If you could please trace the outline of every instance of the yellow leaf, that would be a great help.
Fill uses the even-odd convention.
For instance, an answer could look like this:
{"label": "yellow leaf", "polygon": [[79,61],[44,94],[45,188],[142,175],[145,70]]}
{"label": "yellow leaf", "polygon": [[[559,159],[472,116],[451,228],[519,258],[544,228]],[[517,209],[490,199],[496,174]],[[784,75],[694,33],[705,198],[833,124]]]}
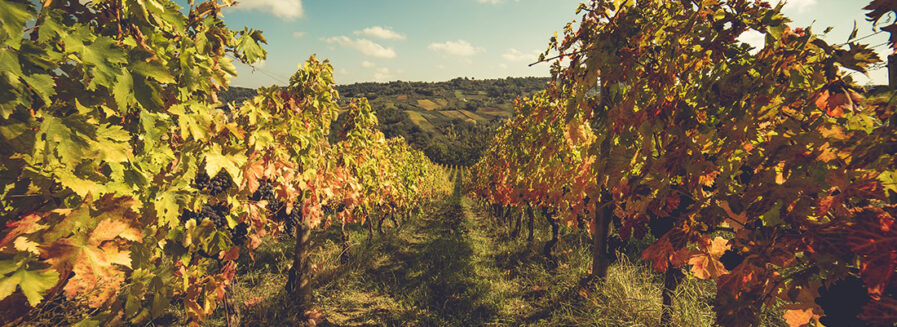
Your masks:
{"label": "yellow leaf", "polygon": [[797,309],[787,310],[784,314],[784,318],[787,324],[791,327],[798,327],[805,326],[809,324],[814,315],[811,307],[807,309]]}
{"label": "yellow leaf", "polygon": [[25,236],[21,236],[16,238],[13,244],[16,250],[32,253],[39,256],[40,252],[38,246],[39,244],[35,242],[28,240]]}

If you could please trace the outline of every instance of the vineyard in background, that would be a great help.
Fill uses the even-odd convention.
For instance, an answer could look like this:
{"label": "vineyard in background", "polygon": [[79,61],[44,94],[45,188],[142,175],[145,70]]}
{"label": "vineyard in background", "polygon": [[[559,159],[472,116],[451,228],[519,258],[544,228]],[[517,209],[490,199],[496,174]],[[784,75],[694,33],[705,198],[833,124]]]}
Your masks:
{"label": "vineyard in background", "polygon": [[[587,229],[593,239],[591,277],[602,279],[621,246],[644,239],[650,243],[640,253],[663,277],[663,308],[659,325],[670,325],[673,294],[687,272],[693,278],[714,280],[718,290],[713,301],[717,324],[728,326],[758,326],[762,310],[780,309],[791,327],[821,323],[827,326],[890,326],[897,322],[897,240],[893,226],[897,211],[897,118],[890,93],[864,100],[845,71],[863,72],[880,59],[868,46],[853,42],[834,46],[817,37],[810,28],[792,28],[787,18],[765,1],[593,1],[578,8],[583,20],[566,25],[563,35],[552,38],[549,50],[561,54],[551,59],[553,80],[546,91],[518,101],[513,118],[498,132],[482,160],[470,169],[467,189],[489,206],[496,223],[509,226],[515,238],[526,219],[531,239],[535,211],[549,223],[552,237],[541,251],[553,263],[561,224]],[[765,34],[765,45],[756,52],[736,38],[749,29]],[[897,8],[895,2],[877,0],[867,6],[872,21]]]}

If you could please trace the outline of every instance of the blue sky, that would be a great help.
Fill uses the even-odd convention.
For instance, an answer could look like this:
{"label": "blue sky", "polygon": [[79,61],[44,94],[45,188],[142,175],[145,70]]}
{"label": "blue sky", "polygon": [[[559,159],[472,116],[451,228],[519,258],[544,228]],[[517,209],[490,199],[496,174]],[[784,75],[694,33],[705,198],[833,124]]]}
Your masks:
{"label": "blue sky", "polygon": [[[239,76],[233,80],[232,85],[251,87],[285,83],[300,63],[313,53],[322,59],[330,59],[335,69],[336,82],[341,84],[368,81],[445,81],[456,77],[487,78],[501,78],[509,76],[548,76],[548,65],[528,66],[546,46],[549,38],[575,17],[574,12],[580,0],[241,0],[239,6],[224,10],[224,21],[231,29],[240,29],[244,26],[262,30],[267,40],[268,59],[254,70],[247,66],[238,67]],[[871,24],[865,21],[863,8],[869,0],[790,0],[785,9],[785,14],[794,20],[796,26],[813,26],[815,32],[820,33],[828,26],[835,29],[823,38],[835,43],[845,42],[856,21],[860,37],[873,33]],[[887,82],[886,70],[880,69],[867,76],[859,75],[853,77],[861,84]],[[887,41],[887,33],[881,33],[861,41],[874,46]],[[742,39],[750,44],[760,41],[757,35],[745,35]],[[884,56],[887,46],[876,47]]]}

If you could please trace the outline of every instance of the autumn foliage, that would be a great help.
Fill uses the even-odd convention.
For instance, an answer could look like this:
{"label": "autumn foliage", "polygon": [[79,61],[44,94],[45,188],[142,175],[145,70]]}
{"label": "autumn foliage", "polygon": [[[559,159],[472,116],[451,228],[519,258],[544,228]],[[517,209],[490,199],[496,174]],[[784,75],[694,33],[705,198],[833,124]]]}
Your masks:
{"label": "autumn foliage", "polygon": [[[548,208],[570,224],[607,206],[613,207],[613,233],[596,237],[644,238],[650,231],[655,241],[641,254],[656,270],[687,269],[696,278],[716,280],[717,323],[727,326],[756,326],[762,308],[784,309],[787,323],[797,327],[817,322],[832,326],[859,324],[891,325],[897,322],[897,281],[892,277],[897,265],[897,245],[892,225],[897,213],[895,174],[897,167],[897,134],[894,107],[884,98],[868,99],[845,73],[850,70],[861,72],[880,60],[870,47],[860,44],[832,45],[817,37],[812,28],[791,28],[788,19],[766,1],[594,1],[580,6],[581,20],[567,25],[562,35],[551,39],[549,52],[560,53],[553,62],[553,80],[545,92],[519,101],[513,119],[498,132],[489,151],[473,169],[469,190],[490,202],[505,205],[521,203]],[[755,50],[737,39],[749,29],[765,34],[764,46]],[[830,305],[832,298],[856,304],[856,310]]]}
{"label": "autumn foliage", "polygon": [[[259,30],[229,30],[220,19],[220,11],[233,1],[192,2],[186,12],[170,1],[45,1],[41,6],[32,1],[0,1],[0,153],[0,214],[0,306],[5,307],[0,322],[15,324],[35,315],[63,298],[89,310],[77,320],[91,325],[143,324],[163,314],[172,302],[182,303],[190,323],[196,325],[218,307],[236,273],[238,257],[251,255],[266,235],[294,235],[294,229],[328,228],[335,219],[345,224],[366,219],[367,213],[388,205],[392,211],[407,212],[448,191],[446,172],[399,140],[386,140],[376,131],[376,120],[362,101],[348,110],[367,114],[358,125],[343,128],[351,141],[330,144],[330,126],[339,113],[330,63],[311,58],[293,75],[288,86],[261,89],[258,96],[237,108],[218,103],[216,95],[236,73],[234,59],[250,64],[265,59],[264,38]],[[269,193],[264,198],[255,196],[263,184]]]}

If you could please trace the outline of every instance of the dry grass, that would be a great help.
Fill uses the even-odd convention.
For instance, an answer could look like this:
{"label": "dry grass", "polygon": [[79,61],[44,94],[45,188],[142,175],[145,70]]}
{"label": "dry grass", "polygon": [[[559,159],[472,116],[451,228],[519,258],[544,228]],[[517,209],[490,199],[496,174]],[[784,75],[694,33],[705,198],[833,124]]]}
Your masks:
{"label": "dry grass", "polygon": [[427,119],[418,112],[407,110],[405,112],[407,113],[412,122],[423,130],[430,132],[435,132],[435,127]]}
{"label": "dry grass", "polygon": [[478,121],[484,121],[488,120],[488,119],[469,111],[465,110],[457,110],[460,112],[465,115],[471,119]]}
{"label": "dry grass", "polygon": [[438,112],[450,119],[459,119],[471,122],[472,123],[476,123],[476,120],[470,118],[459,110],[444,110]]}
{"label": "dry grass", "polygon": [[441,106],[434,102],[430,100],[417,100],[417,102],[418,106],[428,111],[430,111],[437,110],[441,108]]}

